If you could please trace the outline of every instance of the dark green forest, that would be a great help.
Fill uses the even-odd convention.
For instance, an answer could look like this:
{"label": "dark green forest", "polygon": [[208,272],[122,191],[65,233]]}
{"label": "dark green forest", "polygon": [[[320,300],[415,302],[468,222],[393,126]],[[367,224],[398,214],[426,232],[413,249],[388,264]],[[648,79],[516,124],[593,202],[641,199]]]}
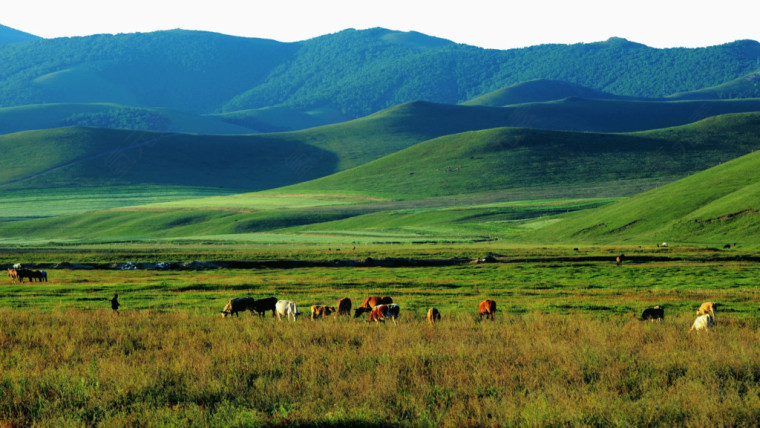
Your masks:
{"label": "dark green forest", "polygon": [[2,107],[55,102],[110,102],[141,107],[162,107],[198,113],[217,113],[276,106],[302,110],[334,108],[349,118],[360,117],[394,105],[417,100],[456,104],[513,84],[536,79],[559,80],[618,95],[641,97],[659,97],[719,85],[758,70],[759,42],[741,41],[705,48],[655,49],[620,38],[594,43],[543,45],[507,50],[488,50],[414,33],[404,33],[379,28],[367,30],[347,30],[295,43],[283,43],[271,40],[234,37],[213,33],[177,30],[142,33],[34,40],[0,45],[0,103]]}

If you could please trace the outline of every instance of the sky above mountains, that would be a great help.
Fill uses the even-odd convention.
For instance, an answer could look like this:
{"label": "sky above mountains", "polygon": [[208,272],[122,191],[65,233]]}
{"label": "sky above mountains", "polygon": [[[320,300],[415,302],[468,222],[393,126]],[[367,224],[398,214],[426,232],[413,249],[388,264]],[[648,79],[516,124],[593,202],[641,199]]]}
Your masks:
{"label": "sky above mountains", "polygon": [[549,43],[572,43],[602,41],[614,36],[624,38],[653,47],[696,47],[716,45],[742,39],[760,40],[760,26],[755,12],[756,0],[725,0],[719,3],[688,0],[641,0],[637,2],[620,2],[605,0],[535,0],[528,2],[481,0],[458,1],[444,0],[386,0],[378,3],[358,0],[278,0],[274,1],[220,0],[200,2],[157,0],[104,1],[100,0],[25,0],[0,2],[0,24],[45,38],[111,33],[146,32],[171,29],[203,30],[238,36],[264,38],[286,42],[303,40],[349,28],[363,29],[377,27],[403,31],[415,31],[465,44],[496,49],[507,49]]}

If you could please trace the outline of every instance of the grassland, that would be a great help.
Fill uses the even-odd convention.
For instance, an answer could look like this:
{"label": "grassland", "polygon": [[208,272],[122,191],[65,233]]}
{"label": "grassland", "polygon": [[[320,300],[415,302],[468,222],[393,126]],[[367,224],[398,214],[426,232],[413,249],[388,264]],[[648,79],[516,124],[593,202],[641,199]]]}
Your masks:
{"label": "grassland", "polygon": [[[559,426],[682,426],[701,425],[752,426],[760,415],[760,348],[756,347],[760,326],[755,279],[760,272],[752,252],[717,253],[700,248],[680,249],[521,247],[484,243],[467,245],[361,246],[341,252],[305,245],[282,248],[242,246],[126,246],[3,250],[0,260],[48,263],[65,259],[84,263],[124,261],[129,254],[136,261],[211,259],[306,259],[408,257],[421,259],[494,255],[499,262],[431,267],[330,267],[186,270],[141,270],[48,268],[50,283],[0,285],[0,421],[13,425],[89,425],[374,426]],[[303,313],[312,304],[332,304],[346,295],[356,302],[369,294],[391,295],[403,309],[399,325],[371,325],[356,319],[284,322],[247,315],[223,320],[218,313],[230,296],[273,296],[295,300]],[[716,329],[708,334],[687,333],[697,304],[709,300],[721,302]],[[477,320],[477,301],[494,297],[500,310],[494,323]],[[636,319],[644,307],[665,306],[665,322],[644,324]],[[432,327],[422,321],[429,306],[440,308],[444,321]],[[117,292],[122,305],[119,316],[111,313],[108,301]],[[620,268],[612,260],[622,251],[630,257]]]}

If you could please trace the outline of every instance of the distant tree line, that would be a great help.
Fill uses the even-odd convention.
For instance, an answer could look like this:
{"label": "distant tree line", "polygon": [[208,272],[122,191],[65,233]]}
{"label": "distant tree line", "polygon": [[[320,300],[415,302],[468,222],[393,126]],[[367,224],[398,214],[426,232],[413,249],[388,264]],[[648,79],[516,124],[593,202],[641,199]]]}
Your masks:
{"label": "distant tree line", "polygon": [[367,30],[348,30],[296,43],[287,43],[180,30],[39,40],[0,46],[0,107],[67,100],[52,100],[55,89],[38,84],[39,79],[64,71],[85,69],[98,75],[89,93],[76,94],[79,100],[100,101],[98,94],[105,93],[98,85],[123,88],[134,103],[121,99],[108,101],[145,107],[159,106],[198,113],[224,112],[273,106],[286,106],[303,110],[318,107],[335,107],[349,117],[358,117],[401,103],[418,100],[445,103],[457,103],[516,83],[540,78],[566,81],[619,95],[656,97],[718,85],[756,70],[760,46],[756,41],[741,41],[705,48],[656,49],[621,39],[614,38],[603,42],[571,45],[542,45],[512,50],[490,50],[443,41],[418,34],[400,33],[378,28]]}

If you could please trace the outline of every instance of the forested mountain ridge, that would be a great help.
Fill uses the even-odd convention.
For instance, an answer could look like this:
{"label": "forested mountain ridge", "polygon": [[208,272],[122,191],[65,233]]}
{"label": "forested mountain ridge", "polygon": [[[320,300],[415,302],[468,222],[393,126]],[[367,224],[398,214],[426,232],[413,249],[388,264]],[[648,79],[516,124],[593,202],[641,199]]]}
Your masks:
{"label": "forested mountain ridge", "polygon": [[595,43],[567,45],[543,45],[511,50],[486,50],[424,35],[376,28],[367,30],[347,30],[295,43],[236,37],[213,33],[177,30],[127,34],[32,40],[22,43],[0,44],[0,107],[57,102],[109,102],[138,107],[161,107],[199,113],[215,113],[284,106],[305,112],[317,109],[332,109],[354,119],[411,100],[456,104],[516,83],[539,79],[559,80],[618,95],[637,97],[657,97],[719,85],[757,71],[760,45],[757,41],[741,41],[705,48],[656,49],[617,38]]}
{"label": "forested mountain ridge", "polygon": [[31,34],[8,27],[0,24],[0,45],[7,43],[16,43],[37,39],[40,38]]}

